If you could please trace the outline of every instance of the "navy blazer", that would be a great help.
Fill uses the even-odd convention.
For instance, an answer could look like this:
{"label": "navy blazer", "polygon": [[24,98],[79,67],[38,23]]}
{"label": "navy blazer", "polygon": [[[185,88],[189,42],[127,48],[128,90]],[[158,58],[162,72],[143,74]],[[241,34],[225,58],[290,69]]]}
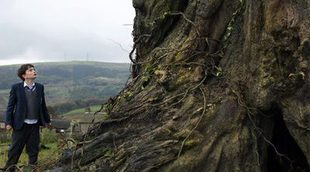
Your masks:
{"label": "navy blazer", "polygon": [[[8,124],[12,126],[14,130],[17,130],[22,128],[26,115],[27,111],[27,107],[25,91],[24,83],[22,82],[20,83],[14,84],[11,89],[7,108],[6,115],[6,124]],[[44,91],[44,87],[42,84],[36,83],[35,82],[36,89],[41,101],[40,102],[40,112],[38,121],[39,125],[46,125],[46,123],[50,123],[50,117],[47,110],[45,99]]]}

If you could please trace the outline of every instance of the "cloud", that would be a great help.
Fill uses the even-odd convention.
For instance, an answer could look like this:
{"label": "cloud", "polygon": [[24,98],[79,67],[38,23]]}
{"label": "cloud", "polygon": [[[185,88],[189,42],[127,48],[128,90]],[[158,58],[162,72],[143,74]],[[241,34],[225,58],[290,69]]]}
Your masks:
{"label": "cloud", "polygon": [[129,62],[128,57],[128,53],[122,49],[131,50],[132,42],[132,26],[126,26],[123,24],[133,24],[134,10],[130,1],[117,0],[111,1],[93,0],[89,1],[81,0],[29,0],[25,1],[7,0],[0,0],[0,65],[13,60],[11,59],[20,60],[26,58],[30,61],[48,61],[71,60],[90,60],[122,62]]}

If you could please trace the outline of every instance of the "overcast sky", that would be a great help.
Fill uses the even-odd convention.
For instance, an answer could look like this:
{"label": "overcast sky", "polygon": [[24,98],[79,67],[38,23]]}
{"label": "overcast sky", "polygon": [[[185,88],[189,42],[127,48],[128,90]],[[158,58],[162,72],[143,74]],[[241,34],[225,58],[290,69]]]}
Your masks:
{"label": "overcast sky", "polygon": [[132,4],[132,0],[0,0],[0,65],[29,62],[56,61],[86,60],[95,61],[120,62],[129,62],[128,53],[132,47],[132,26],[135,13]]}

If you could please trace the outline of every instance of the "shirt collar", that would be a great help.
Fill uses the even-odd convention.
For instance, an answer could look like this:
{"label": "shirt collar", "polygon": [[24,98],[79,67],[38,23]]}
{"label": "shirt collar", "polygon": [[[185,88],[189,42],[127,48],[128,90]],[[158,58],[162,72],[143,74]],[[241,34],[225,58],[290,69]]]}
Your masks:
{"label": "shirt collar", "polygon": [[[28,86],[27,85],[26,82],[22,82],[24,83],[24,87]],[[35,82],[33,82],[33,84],[29,87],[31,87],[35,86]]]}

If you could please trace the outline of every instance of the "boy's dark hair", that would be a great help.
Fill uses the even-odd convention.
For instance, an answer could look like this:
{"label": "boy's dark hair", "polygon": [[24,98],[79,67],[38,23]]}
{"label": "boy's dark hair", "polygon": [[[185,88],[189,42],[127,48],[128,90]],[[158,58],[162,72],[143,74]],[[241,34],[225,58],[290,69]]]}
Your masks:
{"label": "boy's dark hair", "polygon": [[22,75],[25,74],[26,70],[27,70],[32,67],[34,67],[34,65],[30,64],[25,64],[21,65],[17,72],[18,77],[24,81],[25,80]]}

